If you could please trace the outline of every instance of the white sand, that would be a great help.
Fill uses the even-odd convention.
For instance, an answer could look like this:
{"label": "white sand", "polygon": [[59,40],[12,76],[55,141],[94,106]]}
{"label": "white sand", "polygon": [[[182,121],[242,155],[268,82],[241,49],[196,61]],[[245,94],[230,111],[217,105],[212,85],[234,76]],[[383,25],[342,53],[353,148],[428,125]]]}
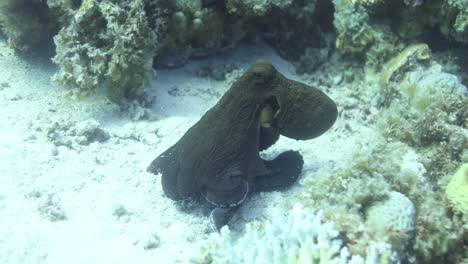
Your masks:
{"label": "white sand", "polygon": [[[2,40],[0,47],[0,263],[187,263],[190,255],[205,235],[208,219],[196,208],[190,213],[178,210],[173,202],[163,196],[159,177],[145,171],[151,160],[177,141],[220,97],[229,87],[229,82],[221,82],[196,77],[192,71],[204,63],[235,63],[245,69],[258,58],[267,58],[288,78],[301,79],[292,72],[292,66],[280,58],[269,48],[261,44],[241,47],[212,59],[192,62],[180,69],[158,71],[150,86],[156,97],[154,109],[155,121],[135,121],[101,96],[78,100],[64,99],[64,89],[51,84],[50,79],[56,69],[50,62],[17,57]],[[283,138],[263,156],[271,159],[281,152],[290,149],[300,150],[305,160],[303,176],[323,166],[332,166],[353,149],[356,140],[374,133],[358,123],[352,125],[353,133],[344,129],[345,121],[338,120],[334,127],[322,137],[308,141],[296,141]],[[72,136],[71,147],[57,146],[46,136],[55,122],[61,127],[68,127],[67,122],[77,122],[96,119],[100,128],[110,133],[110,139],[102,143],[96,142],[80,146]],[[247,201],[235,220],[233,226],[242,226],[247,221],[268,219],[270,210],[299,189],[298,185],[287,191],[257,194]],[[49,213],[65,215],[65,220],[51,221]],[[176,88],[180,91],[178,97],[168,94]],[[118,207],[121,212],[120,217],[114,214]]]}

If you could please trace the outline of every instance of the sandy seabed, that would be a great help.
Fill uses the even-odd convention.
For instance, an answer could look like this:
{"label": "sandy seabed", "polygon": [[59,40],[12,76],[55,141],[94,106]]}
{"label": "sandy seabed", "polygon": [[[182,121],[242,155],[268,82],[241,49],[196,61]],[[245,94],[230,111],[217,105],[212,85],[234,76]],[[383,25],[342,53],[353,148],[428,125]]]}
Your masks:
{"label": "sandy seabed", "polygon": [[[208,219],[199,209],[183,210],[174,202],[164,197],[158,176],[146,172],[147,165],[157,156],[177,141],[222,95],[230,86],[233,80],[219,81],[197,77],[193,72],[202,65],[209,63],[216,65],[234,62],[242,71],[259,58],[267,58],[288,78],[300,80],[289,63],[283,60],[271,49],[263,44],[245,44],[228,53],[204,60],[192,61],[180,69],[156,71],[149,90],[156,97],[150,120],[135,120],[131,114],[123,112],[101,95],[78,100],[67,99],[63,96],[65,89],[51,84],[51,77],[57,68],[48,60],[18,57],[2,40],[0,46],[0,263],[188,263],[201,242],[206,238]],[[283,138],[261,156],[270,160],[283,151],[291,149],[300,151],[305,161],[302,176],[321,167],[333,166],[354,149],[356,140],[376,133],[358,122],[353,124],[353,133],[344,133],[345,122],[339,119],[334,127],[321,137],[308,141],[297,141]],[[232,222],[233,228],[240,228],[248,222],[268,220],[273,210],[300,189],[300,183],[285,192],[257,193],[246,202]],[[340,107],[339,89],[330,94]]]}

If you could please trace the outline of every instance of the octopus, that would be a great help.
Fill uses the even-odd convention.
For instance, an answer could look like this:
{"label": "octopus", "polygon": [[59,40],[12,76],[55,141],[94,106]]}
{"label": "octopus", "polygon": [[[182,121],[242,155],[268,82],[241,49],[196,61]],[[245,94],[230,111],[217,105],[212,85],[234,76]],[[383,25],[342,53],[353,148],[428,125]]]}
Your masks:
{"label": "octopus", "polygon": [[333,125],[337,117],[337,108],[334,102],[320,90],[300,82],[288,79],[276,70],[272,64],[265,60],[258,60],[232,85],[215,106],[210,109],[173,145],[153,160],[147,169],[150,173],[161,174],[162,188],[166,197],[176,201],[190,199],[205,201],[213,207],[209,217],[211,229],[218,230],[228,223],[241,205],[252,193],[286,189],[298,180],[304,162],[300,153],[292,150],[285,151],[272,160],[263,160],[258,153],[268,148],[278,140],[280,135],[297,140],[307,140],[320,136]]}

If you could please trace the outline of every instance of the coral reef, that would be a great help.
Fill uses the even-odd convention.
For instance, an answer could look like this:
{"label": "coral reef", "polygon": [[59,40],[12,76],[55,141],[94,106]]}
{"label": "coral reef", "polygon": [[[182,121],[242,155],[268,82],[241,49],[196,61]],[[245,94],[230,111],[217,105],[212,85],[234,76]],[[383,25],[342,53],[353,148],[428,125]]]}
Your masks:
{"label": "coral reef", "polygon": [[346,53],[353,54],[365,58],[367,65],[378,70],[382,63],[388,60],[403,48],[408,43],[422,41],[439,46],[445,41],[448,45],[454,40],[463,45],[468,45],[467,14],[467,0],[439,1],[383,1],[357,0],[353,1],[345,0],[334,0],[335,11],[334,16],[334,23],[337,35],[336,47]]}
{"label": "coral reef", "polygon": [[414,198],[410,193],[405,193],[415,204],[417,213],[416,226],[417,232],[414,241],[413,249],[415,253],[415,259],[422,262],[433,263],[449,259],[454,262],[458,261],[464,256],[459,250],[463,241],[463,231],[466,225],[466,218],[453,215],[450,206],[444,199],[447,185],[456,168],[466,161],[468,145],[466,123],[468,117],[467,96],[467,88],[461,84],[459,78],[443,71],[441,66],[433,61],[428,61],[425,54],[422,60],[417,60],[417,46],[422,52],[427,48],[419,45],[410,47],[389,62],[389,67],[380,76],[380,95],[385,103],[379,114],[380,118],[376,123],[377,127],[388,140],[399,140],[412,146],[420,158],[420,162],[424,167],[423,175],[427,186],[430,186],[426,195],[422,194],[423,200]]}
{"label": "coral reef", "polygon": [[248,1],[244,0],[239,1],[237,0],[226,0],[226,6],[229,13],[235,14],[243,16],[263,16],[265,15],[274,8],[278,8],[283,9],[291,5],[292,0],[252,0]]}
{"label": "coral reef", "polygon": [[246,36],[248,30],[247,19],[234,15],[228,13],[223,1],[214,1],[206,6],[200,0],[194,1],[169,1],[167,5],[167,10],[170,10],[167,15],[167,27],[158,42],[158,52],[155,58],[155,64],[167,67],[177,67],[185,63],[189,58],[206,56],[230,49]]}
{"label": "coral reef", "polygon": [[414,7],[421,5],[423,2],[423,0],[404,0],[404,3],[407,5]]}
{"label": "coral reef", "polygon": [[402,8],[398,13],[401,20],[397,28],[399,35],[404,39],[409,40],[424,36],[430,38],[428,34],[432,34],[437,37],[438,34],[433,34],[436,32],[438,33],[448,40],[455,40],[461,43],[468,44],[468,10],[466,7],[468,3],[466,0],[450,0],[444,1],[430,0],[412,8]]}
{"label": "coral reef", "polygon": [[335,11],[334,16],[334,23],[337,34],[336,45],[337,48],[347,53],[365,55],[366,61],[370,66],[378,68],[380,64],[390,58],[394,52],[400,49],[397,35],[391,30],[389,25],[376,23],[372,21],[366,5],[359,4],[346,0],[334,0]]}
{"label": "coral reef", "polygon": [[448,4],[450,8],[449,10],[456,14],[455,22],[453,26],[454,26],[456,32],[455,34],[455,38],[466,43],[468,42],[468,2],[465,0],[448,0]]}
{"label": "coral reef", "polygon": [[331,19],[321,19],[327,16],[331,18],[333,9],[329,1],[291,0],[284,1],[274,0],[259,0],[239,1],[235,0],[215,1],[185,1],[179,0],[166,5],[170,12],[167,31],[161,39],[159,45],[161,49],[155,60],[157,65],[172,67],[178,66],[186,62],[189,58],[206,56],[230,49],[243,39],[249,36],[253,39],[260,37],[265,39],[278,50],[281,55],[289,59],[298,59],[308,47],[312,46],[316,48],[323,46],[321,34],[326,26],[328,31],[332,31]]}
{"label": "coral reef", "polygon": [[82,96],[95,92],[101,78],[105,79],[106,90],[107,96],[113,101],[121,104],[123,100],[138,99],[142,94],[152,68],[152,58],[154,57],[156,36],[148,24],[143,1],[104,1],[84,0],[76,11],[68,26],[62,28],[55,39],[57,53],[53,60],[59,65],[59,71],[54,77],[54,81],[67,87],[73,96]]}
{"label": "coral reef", "polygon": [[[302,0],[297,0],[292,2],[289,6],[280,8],[278,7],[272,9],[261,21],[257,26],[262,37],[276,49],[281,56],[290,60],[296,61],[306,54],[326,46],[326,32],[333,32],[332,25],[333,8],[329,1],[311,0],[306,1]],[[307,62],[312,64],[317,63],[313,59]]]}
{"label": "coral reef", "polygon": [[219,234],[212,234],[210,238],[201,248],[198,255],[193,258],[193,263],[262,263],[271,263],[275,264],[286,263],[318,263],[322,264],[333,263],[351,263],[355,264],[362,263],[386,263],[391,260],[394,254],[383,244],[374,244],[368,249],[367,260],[357,255],[351,256],[346,246],[339,237],[339,233],[332,222],[326,221],[321,212],[315,213],[303,208],[300,204],[295,204],[287,217],[278,211],[272,221],[268,221],[262,226],[248,224],[245,232],[241,237],[235,238],[228,228],[224,227]]}
{"label": "coral reef", "polygon": [[294,1],[262,0],[240,1],[226,0],[222,1],[204,0],[189,1],[185,0],[170,1],[166,0],[121,0],[117,1],[101,0],[23,0],[19,1],[5,0],[0,5],[0,25],[13,47],[26,53],[34,52],[55,34],[56,54],[54,59],[60,69],[53,80],[69,89],[71,95],[80,96],[94,93],[98,85],[104,80],[108,97],[113,101],[123,105],[135,99],[141,99],[154,62],[156,66],[176,67],[185,63],[188,59],[210,55],[230,49],[247,36],[260,36],[269,42],[283,57],[296,61],[299,73],[313,72],[320,62],[327,59],[333,49],[328,44],[328,34],[336,34],[335,46],[342,53],[365,61],[370,68],[380,70],[383,64],[410,43],[423,42],[436,46],[446,43],[463,50],[468,44],[468,12],[466,0],[429,1],[411,0],[399,1],[377,0],[316,0],[312,1],[298,0]]}
{"label": "coral reef", "polygon": [[468,147],[468,141],[466,137],[466,129],[468,117],[468,111],[466,95],[467,91],[456,76],[443,72],[440,65],[433,63],[427,67],[422,65],[401,71],[400,78],[396,78],[388,87],[385,94],[393,94],[387,98],[392,98],[389,106],[382,109],[380,114],[381,118],[377,122],[377,126],[386,137],[400,140],[414,146],[423,157],[423,163],[427,170],[427,178],[434,182],[441,180],[446,174],[454,171],[460,164],[461,158]]}
{"label": "coral reef", "polygon": [[[351,252],[363,254],[373,234],[367,233],[364,227],[365,209],[369,207],[374,203],[387,199],[390,190],[395,190],[405,194],[414,191],[402,181],[418,182],[424,184],[413,172],[403,173],[400,167],[405,151],[404,145],[395,143],[387,145],[381,137],[371,139],[374,145],[366,147],[367,143],[359,144],[362,150],[355,153],[350,160],[343,161],[345,165],[332,169],[322,169],[313,174],[306,177],[303,183],[306,188],[297,199],[304,201],[305,205],[312,208],[324,208],[325,218],[335,221],[338,229],[345,233],[346,240],[354,242],[350,246]],[[395,152],[399,152],[400,156],[390,155]],[[407,189],[400,189],[400,186],[406,186]],[[412,179],[406,178],[410,174]],[[394,182],[393,186],[387,182]]]}
{"label": "coral reef", "polygon": [[335,7],[334,24],[337,32],[336,47],[349,52],[362,52],[368,45],[374,41],[374,34],[369,22],[369,16],[363,6],[353,4],[351,1],[343,0],[335,0],[333,2]]}
{"label": "coral reef", "polygon": [[49,9],[45,1],[33,0],[2,0],[0,3],[0,27],[5,34],[10,45],[20,51],[28,54],[37,53],[39,48],[46,46],[58,30],[58,16],[53,12],[55,11]]}
{"label": "coral reef", "polygon": [[[388,142],[381,136],[376,135],[358,145],[356,152],[333,169],[321,169],[305,178],[304,182],[305,190],[297,196],[309,208],[323,208],[325,219],[335,222],[338,230],[342,232],[344,241],[349,241],[348,246],[352,254],[365,255],[371,241],[389,243],[398,254],[397,260],[405,261],[414,260],[426,263],[437,263],[443,260],[450,262],[462,256],[463,232],[463,223],[452,222],[450,215],[442,198],[442,193],[436,191],[433,184],[424,175],[425,170],[422,164],[412,158],[415,154],[409,147],[399,141]],[[377,217],[383,226],[375,226],[375,216],[373,211],[387,208],[391,209]],[[407,207],[400,209],[405,203],[409,206],[414,205],[414,211]]]}

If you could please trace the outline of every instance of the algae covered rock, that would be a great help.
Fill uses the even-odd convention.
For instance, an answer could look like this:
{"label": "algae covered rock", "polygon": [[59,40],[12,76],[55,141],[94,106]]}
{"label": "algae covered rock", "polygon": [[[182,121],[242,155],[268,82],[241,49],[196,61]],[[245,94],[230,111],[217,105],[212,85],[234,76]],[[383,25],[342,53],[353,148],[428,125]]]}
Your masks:
{"label": "algae covered rock", "polygon": [[366,59],[366,64],[374,68],[379,69],[381,65],[397,53],[408,43],[413,43],[417,41],[425,41],[437,46],[446,46],[450,47],[454,40],[464,46],[468,45],[468,1],[462,0],[438,1],[434,0],[424,1],[398,1],[376,0],[333,0],[335,8],[334,23],[337,35],[336,47],[348,54],[353,54]]}
{"label": "algae covered rock", "polygon": [[388,24],[373,19],[373,13],[369,11],[369,6],[380,5],[382,1],[370,1],[363,4],[359,1],[337,0],[333,1],[335,7],[334,20],[333,22],[337,33],[336,44],[337,48],[347,53],[360,55],[366,59],[366,63],[372,67],[379,68],[381,63],[390,58],[399,48],[399,37],[393,32]]}
{"label": "algae covered rock", "polygon": [[440,67],[435,66],[427,69],[420,68],[408,73],[404,81],[402,82],[400,87],[402,94],[417,110],[422,112],[430,108],[441,108],[449,102],[448,97],[460,98],[460,100],[464,100],[465,94],[467,93],[467,89],[460,82],[459,78],[456,76],[442,71]]}
{"label": "algae covered rock", "polygon": [[441,65],[428,59],[429,54],[427,48],[423,43],[408,48],[389,62],[380,76],[381,96],[384,107],[380,113],[380,118],[377,122],[377,126],[387,138],[398,139],[412,145],[420,154],[426,170],[426,178],[440,186],[446,185],[440,181],[448,173],[453,172],[461,164],[461,160],[464,150],[468,148],[468,141],[466,135],[466,121],[468,117],[467,95],[468,91],[457,76],[444,71]]}
{"label": "algae covered rock", "polygon": [[451,216],[446,207],[445,195],[428,176],[425,168],[414,150],[407,145],[396,140],[388,141],[380,135],[376,137],[365,138],[365,143],[356,143],[358,147],[350,157],[331,169],[323,168],[305,178],[303,182],[305,189],[299,195],[298,199],[309,208],[322,208],[326,218],[334,221],[344,240],[353,242],[348,244],[350,252],[363,255],[372,242],[381,242],[390,243],[392,249],[398,253],[398,259],[402,262],[413,260],[417,263],[455,263],[463,254],[463,239],[466,228],[463,221],[453,221]]}
{"label": "algae covered rock", "polygon": [[168,1],[165,5],[168,11],[164,32],[158,40],[158,52],[155,57],[155,65],[165,67],[178,67],[184,64],[191,58],[197,58],[215,54],[233,48],[240,40],[244,39],[249,30],[248,18],[231,14],[227,11],[224,1],[179,1]]}
{"label": "algae covered rock", "polygon": [[294,1],[290,0],[239,0],[226,0],[226,5],[228,12],[244,16],[262,16],[268,13],[271,9],[276,8],[285,8],[289,6]]}
{"label": "algae covered rock", "polygon": [[59,29],[58,16],[54,10],[49,9],[46,1],[34,0],[2,0],[0,3],[0,28],[5,34],[10,45],[21,52],[29,54],[35,53],[42,47],[44,47],[51,43],[51,39]]}
{"label": "algae covered rock", "polygon": [[138,98],[142,93],[152,69],[152,61],[155,51],[155,35],[148,23],[144,7],[143,1],[106,1],[84,0],[74,14],[69,25],[61,29],[59,33],[55,38],[57,53],[53,60],[59,65],[59,71],[54,77],[54,81],[67,87],[73,96],[84,96],[94,93],[101,79],[104,78],[108,97],[115,102],[120,103],[125,100]]}
{"label": "algae covered rock", "polygon": [[[327,1],[307,0],[309,1],[293,1],[288,5],[281,7],[276,7],[271,9],[258,26],[262,32],[262,36],[268,43],[274,47],[281,56],[289,60],[295,61],[300,59],[308,50],[321,48],[325,46],[325,36],[324,32],[332,31],[332,4]],[[314,63],[313,60],[309,60],[308,63]]]}

